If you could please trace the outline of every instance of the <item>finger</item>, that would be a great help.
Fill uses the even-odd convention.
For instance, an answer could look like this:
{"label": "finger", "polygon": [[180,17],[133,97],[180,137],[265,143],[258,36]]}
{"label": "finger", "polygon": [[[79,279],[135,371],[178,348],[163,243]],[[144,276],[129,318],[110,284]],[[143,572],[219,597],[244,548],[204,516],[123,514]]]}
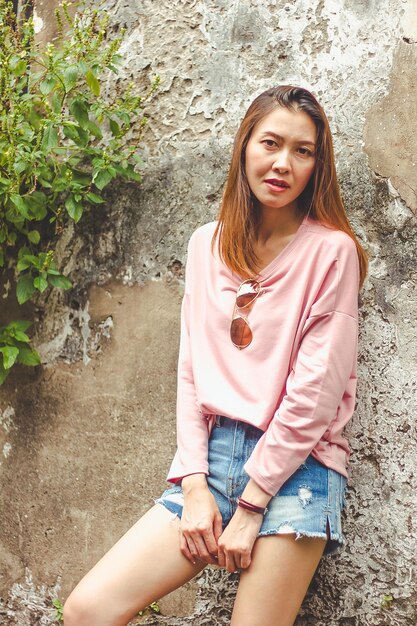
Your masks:
{"label": "finger", "polygon": [[241,554],[239,553],[235,553],[233,557],[234,562],[236,566],[235,568],[235,572],[236,570],[241,568]]}
{"label": "finger", "polygon": [[229,573],[233,573],[237,571],[238,568],[235,561],[234,557],[232,553],[226,552],[225,556],[226,560],[226,569]]}
{"label": "finger", "polygon": [[185,539],[187,543],[188,548],[191,555],[193,564],[195,564],[197,560],[199,557],[198,550],[193,539],[190,534],[185,534]]}
{"label": "finger", "polygon": [[198,553],[198,557],[202,560],[207,563],[213,563],[214,565],[215,560],[213,556],[209,552],[206,544],[202,535],[195,533],[192,537]]}
{"label": "finger", "polygon": [[180,541],[180,550],[183,555],[190,561],[194,564],[195,564],[195,560],[190,551],[185,537],[181,532]]}
{"label": "finger", "polygon": [[241,569],[246,569],[250,566],[251,560],[251,553],[249,552],[250,553],[245,553],[241,555],[240,566]]}
{"label": "finger", "polygon": [[216,550],[217,548],[218,541],[223,531],[222,524],[222,517],[220,513],[214,517],[213,530],[215,540],[216,544]]}
{"label": "finger", "polygon": [[218,554],[218,559],[217,561],[219,566],[221,567],[225,567],[226,563],[226,560],[224,551],[220,548],[219,547]]}
{"label": "finger", "polygon": [[216,539],[212,529],[208,530],[210,531],[206,531],[203,535],[203,539],[205,543],[207,549],[212,558],[216,557],[218,552],[218,548]]}

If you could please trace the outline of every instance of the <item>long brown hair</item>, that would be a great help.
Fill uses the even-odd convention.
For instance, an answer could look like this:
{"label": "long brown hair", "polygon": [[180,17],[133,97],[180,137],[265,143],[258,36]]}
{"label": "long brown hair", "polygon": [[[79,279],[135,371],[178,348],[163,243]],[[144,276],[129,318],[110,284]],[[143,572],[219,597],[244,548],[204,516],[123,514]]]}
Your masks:
{"label": "long brown hair", "polygon": [[366,278],[368,262],[366,254],[350,225],[341,196],[336,171],[331,133],[328,121],[323,109],[312,94],[304,88],[286,85],[282,85],[263,92],[252,102],[243,119],[235,137],[231,162],[221,203],[217,226],[212,239],[212,249],[214,249],[217,234],[220,233],[218,244],[219,252],[224,263],[232,270],[243,278],[251,278],[257,274],[256,268],[259,260],[256,255],[254,245],[259,224],[259,213],[248,183],[245,171],[245,151],[252,132],[257,123],[279,106],[295,111],[300,110],[308,114],[314,123],[317,131],[316,161],[314,171],[306,187],[298,198],[298,209],[300,214],[308,215],[326,225],[345,232],[353,239],[357,248],[360,271],[360,288]]}

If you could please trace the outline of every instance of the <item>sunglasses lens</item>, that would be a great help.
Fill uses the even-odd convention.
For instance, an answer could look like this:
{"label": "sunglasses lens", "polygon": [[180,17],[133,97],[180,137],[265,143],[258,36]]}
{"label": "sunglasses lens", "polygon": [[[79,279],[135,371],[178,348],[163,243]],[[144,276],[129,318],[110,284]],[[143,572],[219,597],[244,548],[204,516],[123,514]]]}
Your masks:
{"label": "sunglasses lens", "polygon": [[236,303],[239,308],[247,307],[257,296],[259,292],[260,288],[259,283],[254,280],[247,280],[241,284],[238,290],[236,297]]}
{"label": "sunglasses lens", "polygon": [[240,348],[245,348],[251,343],[252,339],[252,333],[250,328],[246,321],[242,317],[238,317],[232,320],[230,331],[231,339],[234,345]]}

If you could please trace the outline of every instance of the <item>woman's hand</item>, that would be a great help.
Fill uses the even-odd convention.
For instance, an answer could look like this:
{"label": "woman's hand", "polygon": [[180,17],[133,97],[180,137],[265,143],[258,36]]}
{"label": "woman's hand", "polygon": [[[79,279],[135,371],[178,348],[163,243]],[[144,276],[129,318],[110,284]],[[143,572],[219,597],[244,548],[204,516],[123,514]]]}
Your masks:
{"label": "woman's hand", "polygon": [[208,488],[205,475],[201,474],[186,476],[182,481],[184,497],[184,504],[180,527],[181,533],[180,549],[183,555],[194,564],[198,559],[208,564],[217,564],[218,549],[217,544],[219,538],[222,533],[222,518],[214,497]]}
{"label": "woman's hand", "polygon": [[[251,562],[251,555],[254,543],[256,539],[263,520],[263,514],[248,511],[238,506],[230,522],[221,536],[218,543],[218,564],[226,568],[228,572],[234,572],[238,569],[244,569],[248,568]],[[266,507],[272,496],[261,489],[253,479],[250,478],[242,494],[242,498],[257,506]]]}
{"label": "woman's hand", "polygon": [[235,572],[239,569],[245,569],[250,566],[252,549],[263,520],[263,514],[250,512],[238,507],[230,522],[225,529],[218,542],[218,566],[225,567],[229,573]]}

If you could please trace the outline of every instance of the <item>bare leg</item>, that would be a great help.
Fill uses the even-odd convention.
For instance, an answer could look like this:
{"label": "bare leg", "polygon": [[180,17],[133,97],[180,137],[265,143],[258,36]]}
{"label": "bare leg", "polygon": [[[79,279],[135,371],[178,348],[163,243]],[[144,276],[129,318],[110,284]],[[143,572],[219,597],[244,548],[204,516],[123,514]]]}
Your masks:
{"label": "bare leg", "polygon": [[292,626],[296,617],[311,580],[320,560],[326,543],[325,539],[304,537],[296,541],[293,533],[261,537],[256,540],[253,550],[253,559],[249,568],[242,572],[233,612],[231,626]]}
{"label": "bare leg", "polygon": [[64,613],[65,626],[125,626],[141,609],[179,587],[192,578],[205,567],[205,563],[199,562],[194,565],[184,557],[180,551],[179,531],[180,520],[161,505],[157,504],[140,519],[87,574],[76,587],[65,604]]}

